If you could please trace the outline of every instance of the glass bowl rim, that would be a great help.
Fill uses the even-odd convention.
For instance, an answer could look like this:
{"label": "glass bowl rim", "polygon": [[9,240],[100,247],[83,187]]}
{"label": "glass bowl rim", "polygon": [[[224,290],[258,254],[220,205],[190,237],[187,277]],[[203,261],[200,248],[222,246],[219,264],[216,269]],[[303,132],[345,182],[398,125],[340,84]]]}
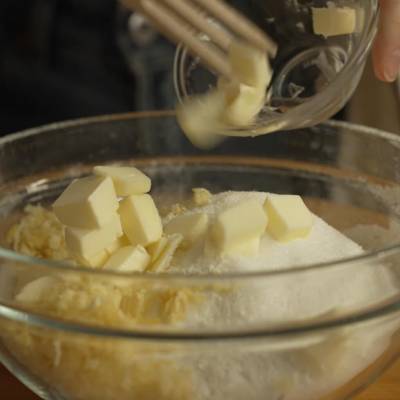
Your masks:
{"label": "glass bowl rim", "polygon": [[[307,321],[303,324],[298,322],[291,326],[278,326],[270,328],[242,329],[232,330],[191,332],[169,331],[120,329],[66,321],[59,318],[50,317],[25,310],[17,306],[0,302],[0,316],[16,321],[39,327],[83,334],[92,336],[167,342],[186,341],[207,342],[211,340],[234,340],[250,338],[272,338],[303,334],[311,334],[319,331],[342,327],[390,315],[400,311],[400,299],[396,296],[393,300],[380,306],[361,310],[348,315],[338,315],[319,322]],[[21,254],[11,250],[0,247],[0,259],[19,263],[30,267],[35,266],[54,274],[54,272],[101,277],[130,279],[135,280],[167,283],[172,282],[192,282],[199,283],[229,281],[241,281],[280,276],[295,273],[300,273],[343,266],[351,266],[360,262],[377,260],[400,253],[400,243],[372,252],[367,252],[359,256],[328,262],[294,267],[278,271],[254,271],[246,273],[234,273],[218,275],[188,275],[176,273],[166,274],[145,274],[136,273],[127,275],[115,272],[78,267],[71,268],[67,263],[45,260]],[[0,138],[0,146],[23,138],[57,130],[83,126],[96,123],[129,120],[137,120],[143,118],[163,118],[175,116],[175,111],[150,111],[108,115],[78,119],[55,123],[22,131]],[[356,134],[371,135],[396,143],[400,146],[400,137],[392,133],[351,123],[331,120],[319,125],[327,127],[353,130]]]}

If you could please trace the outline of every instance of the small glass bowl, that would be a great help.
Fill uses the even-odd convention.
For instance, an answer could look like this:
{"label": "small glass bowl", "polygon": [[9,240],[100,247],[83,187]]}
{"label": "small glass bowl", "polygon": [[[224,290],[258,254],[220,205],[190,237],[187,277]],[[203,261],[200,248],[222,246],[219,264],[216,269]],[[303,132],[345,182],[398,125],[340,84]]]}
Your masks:
{"label": "small glass bowl", "polygon": [[[333,258],[331,262],[319,265],[293,265],[285,271],[258,271],[215,275],[143,274],[122,275],[105,271],[80,268],[18,254],[4,247],[0,247],[0,361],[18,378],[42,398],[48,400],[185,400],[244,400],[288,400],[347,399],[370,383],[398,356],[400,343],[400,259],[398,195],[400,186],[400,140],[396,135],[344,123],[330,122],[318,127],[249,139],[229,138],[217,149],[207,152],[194,149],[183,136],[172,113],[146,113],[104,117],[57,124],[12,135],[0,140],[0,243],[4,244],[7,230],[19,217],[26,204],[50,205],[72,179],[88,174],[94,165],[112,163],[138,166],[152,177],[153,195],[159,205],[187,201],[193,187],[205,187],[214,192],[229,190],[254,190],[301,194],[311,209],[334,227],[364,246],[366,254],[350,259]],[[139,288],[157,298],[174,293],[196,293],[202,300],[243,290],[254,295],[255,304],[262,306],[259,295],[270,304],[293,302],[294,293],[298,293],[298,299],[316,305],[312,315],[289,308],[273,319],[269,308],[255,318],[241,301],[235,303],[236,317],[224,322],[204,320],[196,326],[164,321],[136,322],[134,318],[123,318],[131,310],[122,306],[119,290],[135,294]],[[14,296],[23,285],[44,275],[62,283],[55,306],[43,303],[26,304]],[[276,288],[287,289],[276,297]],[[98,294],[87,295],[90,287]],[[359,294],[360,281],[365,289]]]}
{"label": "small glass bowl", "polygon": [[[254,0],[249,2],[241,1],[227,1],[233,6],[246,15],[271,37],[279,45],[277,56],[271,63],[274,72],[272,82],[268,90],[268,102],[255,120],[252,125],[241,127],[225,127],[221,133],[232,136],[241,136],[258,135],[280,130],[287,130],[312,126],[328,119],[340,110],[353,94],[360,80],[370,48],[377,30],[379,7],[378,1],[346,0],[323,1],[319,0],[299,1]],[[179,46],[176,53],[174,69],[175,89],[180,103],[187,97],[208,91],[212,87],[216,85],[216,76],[202,66],[198,58],[192,57],[184,46]],[[312,7],[349,7],[356,10],[356,30],[353,34],[326,37],[313,33]],[[207,37],[201,36],[202,40],[209,41]]]}

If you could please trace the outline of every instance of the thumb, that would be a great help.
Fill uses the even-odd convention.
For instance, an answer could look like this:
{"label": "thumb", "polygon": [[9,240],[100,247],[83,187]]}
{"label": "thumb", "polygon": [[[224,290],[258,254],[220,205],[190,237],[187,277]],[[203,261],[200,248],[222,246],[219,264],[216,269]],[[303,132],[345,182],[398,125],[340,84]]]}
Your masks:
{"label": "thumb", "polygon": [[373,58],[375,73],[378,78],[384,81],[391,82],[397,78],[400,68],[400,0],[380,0],[381,6],[381,15],[379,32],[374,47],[373,54]]}

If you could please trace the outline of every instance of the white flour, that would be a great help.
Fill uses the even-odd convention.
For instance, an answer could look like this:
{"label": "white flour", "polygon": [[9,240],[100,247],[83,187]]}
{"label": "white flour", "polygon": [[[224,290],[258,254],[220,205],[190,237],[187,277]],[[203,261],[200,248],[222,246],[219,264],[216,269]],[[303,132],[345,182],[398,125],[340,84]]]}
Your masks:
{"label": "white flour", "polygon": [[[378,357],[387,344],[385,338],[393,329],[393,324],[373,329],[349,328],[320,336],[316,341],[296,342],[292,339],[284,345],[281,340],[272,346],[271,341],[262,341],[252,353],[247,347],[238,345],[236,349],[229,348],[226,354],[223,349],[200,355],[189,362],[198,385],[198,399],[267,400],[300,399],[311,400],[345,383]],[[192,328],[246,328],[282,322],[315,318],[326,313],[354,309],[387,297],[394,289],[389,272],[382,265],[358,261],[357,265],[320,268],[307,272],[241,281],[225,291],[212,290],[203,305],[189,314],[186,325]],[[211,252],[203,250],[203,243],[189,253],[178,256],[174,263],[177,270],[193,274],[262,271],[275,271],[299,266],[329,262],[363,254],[363,248],[331,227],[316,216],[313,230],[307,238],[282,244],[266,236],[262,239],[259,253],[255,258],[239,257],[221,259]],[[212,220],[220,210],[250,198],[264,203],[265,193],[236,193],[230,192],[214,196],[211,204],[201,208]]]}

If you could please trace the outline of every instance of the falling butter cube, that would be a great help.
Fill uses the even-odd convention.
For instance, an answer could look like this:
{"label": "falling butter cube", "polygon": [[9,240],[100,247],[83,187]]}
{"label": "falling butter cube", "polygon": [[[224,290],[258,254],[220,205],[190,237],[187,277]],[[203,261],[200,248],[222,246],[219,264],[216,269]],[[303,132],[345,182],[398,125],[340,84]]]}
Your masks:
{"label": "falling butter cube", "polygon": [[109,258],[109,254],[106,250],[101,250],[100,252],[92,256],[88,257],[83,256],[79,255],[73,255],[74,258],[80,265],[93,268],[98,268],[103,266],[108,259]]}
{"label": "falling butter cube", "polygon": [[215,247],[219,250],[221,254],[230,254],[234,253],[235,249],[242,244],[261,236],[265,231],[267,224],[267,217],[262,205],[258,202],[254,200],[248,200],[226,209],[221,212],[217,216],[211,231],[212,238]]}
{"label": "falling butter cube", "polygon": [[15,300],[20,302],[27,303],[32,303],[40,301],[43,296],[46,296],[46,292],[47,292],[53,287],[61,282],[61,279],[55,277],[49,276],[44,276],[34,280],[25,285],[17,295],[16,294]]}
{"label": "falling butter cube", "polygon": [[107,246],[111,245],[122,232],[121,222],[118,214],[114,213],[114,215],[109,223],[101,228],[88,230],[88,229],[73,228],[67,227],[65,231],[65,239],[68,250],[73,254],[89,260],[103,251]]}
{"label": "falling butter cube", "polygon": [[312,8],[313,29],[315,34],[322,35],[326,37],[341,35],[351,34],[355,32],[357,25],[357,19],[356,10],[348,7],[329,7],[327,8]]}
{"label": "falling butter cube", "polygon": [[203,149],[209,149],[214,147],[224,140],[217,132],[224,128],[220,119],[225,106],[225,96],[222,92],[214,90],[200,96],[196,96],[187,100],[182,104],[177,107],[177,119],[181,128],[189,140],[197,147]]}
{"label": "falling butter cube", "polygon": [[121,219],[123,230],[125,234],[133,245],[139,245],[146,246],[159,240],[162,235],[162,224],[161,219],[155,204],[151,196],[147,194],[141,195],[132,195],[126,198],[120,203],[119,212]]}
{"label": "falling butter cube", "polygon": [[131,272],[143,272],[146,268],[150,261],[150,257],[145,248],[140,245],[135,246],[129,246],[123,247],[116,251],[109,259],[104,266],[105,269],[128,273]]}
{"label": "falling butter cube", "polygon": [[118,202],[113,183],[111,178],[93,177],[88,177],[73,181],[55,202],[53,208],[55,214],[62,224],[76,228],[89,229],[100,228],[110,222],[118,207]]}
{"label": "falling butter cube", "polygon": [[266,52],[253,47],[247,43],[238,41],[233,41],[228,52],[229,61],[235,78],[241,83],[264,91],[271,81],[272,75],[272,71],[268,61]]}
{"label": "falling butter cube", "polygon": [[196,213],[193,214],[178,216],[173,219],[164,227],[165,233],[170,235],[174,234],[178,234],[182,235],[186,245],[190,245],[194,244],[197,240],[207,232],[208,226],[208,215],[204,213]]}
{"label": "falling butter cube", "polygon": [[292,195],[286,195],[268,194],[264,206],[266,212],[268,216],[268,221],[267,232],[274,238],[279,241],[285,242],[306,237],[311,231],[313,224],[313,217],[300,196]]}
{"label": "falling butter cube", "polygon": [[232,83],[231,91],[233,92],[229,94],[229,99],[227,99],[227,104],[222,117],[227,124],[235,126],[244,126],[249,125],[254,122],[255,117],[259,114],[264,105],[265,95],[265,86],[260,89],[237,83]]}
{"label": "falling butter cube", "polygon": [[114,184],[117,196],[127,196],[135,194],[143,194],[149,192],[151,188],[151,180],[142,172],[136,168],[132,167],[114,166],[96,166],[93,172],[97,175],[111,178]]}

